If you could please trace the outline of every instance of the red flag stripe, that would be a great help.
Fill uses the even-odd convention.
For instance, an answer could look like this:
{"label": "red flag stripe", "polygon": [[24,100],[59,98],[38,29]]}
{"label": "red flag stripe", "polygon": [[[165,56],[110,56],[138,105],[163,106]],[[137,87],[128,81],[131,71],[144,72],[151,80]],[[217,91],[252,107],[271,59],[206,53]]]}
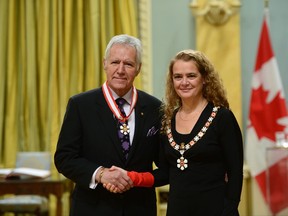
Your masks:
{"label": "red flag stripe", "polygon": [[[262,27],[261,35],[258,49],[257,62],[256,60],[255,71],[261,70],[260,69],[263,65],[263,63],[269,61],[274,55],[271,44],[270,39],[270,37],[268,29],[268,25],[266,17],[265,17],[263,22]],[[265,50],[265,52],[262,51]]]}

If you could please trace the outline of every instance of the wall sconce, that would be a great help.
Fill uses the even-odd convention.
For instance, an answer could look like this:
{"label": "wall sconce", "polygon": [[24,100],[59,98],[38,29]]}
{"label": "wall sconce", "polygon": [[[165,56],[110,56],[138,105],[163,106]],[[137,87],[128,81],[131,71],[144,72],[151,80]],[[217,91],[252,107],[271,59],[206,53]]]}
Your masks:
{"label": "wall sconce", "polygon": [[197,0],[192,0],[189,6],[190,6],[193,15],[196,16],[204,16],[204,17],[208,23],[215,25],[221,25],[227,22],[232,15],[236,14],[239,10],[241,6],[240,0],[208,0],[208,4],[207,2],[203,9],[200,9]]}

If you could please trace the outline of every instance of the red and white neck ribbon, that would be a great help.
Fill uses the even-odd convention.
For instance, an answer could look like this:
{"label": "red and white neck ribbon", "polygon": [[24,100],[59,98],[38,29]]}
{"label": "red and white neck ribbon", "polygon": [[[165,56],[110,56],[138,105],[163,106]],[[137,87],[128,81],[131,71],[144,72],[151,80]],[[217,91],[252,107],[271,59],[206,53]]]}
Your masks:
{"label": "red and white neck ribbon", "polygon": [[121,112],[112,95],[112,93],[110,89],[107,84],[107,80],[102,86],[102,88],[104,95],[106,101],[110,109],[118,120],[122,122],[126,122],[126,120],[128,120],[132,113],[138,98],[137,92],[135,87],[133,85],[132,90],[132,100],[130,108],[129,114],[124,117]]}

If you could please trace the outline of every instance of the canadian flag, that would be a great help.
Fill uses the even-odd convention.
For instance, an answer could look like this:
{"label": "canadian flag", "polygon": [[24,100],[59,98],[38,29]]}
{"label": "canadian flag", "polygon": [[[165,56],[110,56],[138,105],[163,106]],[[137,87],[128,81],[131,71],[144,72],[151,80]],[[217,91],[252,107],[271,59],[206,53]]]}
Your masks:
{"label": "canadian flag", "polygon": [[[276,148],[276,140],[275,136],[276,132],[283,131],[288,127],[288,118],[284,94],[278,67],[276,59],[273,52],[269,34],[268,19],[268,9],[265,9],[256,62],[252,80],[251,98],[250,105],[249,117],[246,134],[246,147],[245,145],[246,160],[252,175],[255,179],[273,215],[288,207],[288,154]],[[275,155],[267,161],[267,151]]]}

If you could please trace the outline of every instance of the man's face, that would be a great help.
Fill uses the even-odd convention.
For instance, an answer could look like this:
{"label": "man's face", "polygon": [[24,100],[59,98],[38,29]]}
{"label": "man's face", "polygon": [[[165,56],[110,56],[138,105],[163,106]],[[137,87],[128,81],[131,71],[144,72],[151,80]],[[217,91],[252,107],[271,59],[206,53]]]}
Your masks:
{"label": "man's face", "polygon": [[107,81],[108,86],[115,92],[116,92],[118,96],[122,96],[126,94],[130,89],[133,85],[134,80],[140,71],[140,67],[137,63],[136,58],[136,52],[135,48],[130,46],[120,44],[116,44],[111,47],[110,54],[103,62],[104,66],[104,70],[106,71]]}

